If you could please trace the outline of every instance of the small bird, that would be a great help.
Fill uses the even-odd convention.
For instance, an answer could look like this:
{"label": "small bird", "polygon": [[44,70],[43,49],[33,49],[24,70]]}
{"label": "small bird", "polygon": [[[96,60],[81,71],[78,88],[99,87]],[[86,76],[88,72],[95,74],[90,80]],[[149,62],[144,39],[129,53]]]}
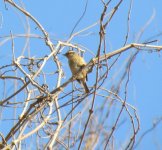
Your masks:
{"label": "small bird", "polygon": [[[80,56],[75,52],[71,50],[68,51],[68,52],[63,55],[66,56],[68,59],[68,61],[72,74],[75,75],[86,65],[86,63],[82,57]],[[89,93],[90,92],[88,88],[86,83],[87,79],[87,71],[83,69],[78,75],[77,74],[76,80],[83,85],[84,88],[86,93]]]}

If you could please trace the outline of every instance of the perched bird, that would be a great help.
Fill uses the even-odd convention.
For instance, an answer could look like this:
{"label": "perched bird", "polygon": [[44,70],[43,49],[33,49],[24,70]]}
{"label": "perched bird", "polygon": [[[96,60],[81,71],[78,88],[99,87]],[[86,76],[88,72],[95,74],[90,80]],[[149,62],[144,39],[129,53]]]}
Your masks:
{"label": "perched bird", "polygon": [[[80,56],[75,52],[71,50],[68,51],[68,52],[63,55],[66,56],[68,59],[68,61],[72,74],[75,75],[86,65],[86,63],[82,57]],[[84,69],[77,75],[76,80],[83,85],[84,88],[86,93],[89,93],[90,92],[88,88],[86,83],[87,77],[87,71]]]}

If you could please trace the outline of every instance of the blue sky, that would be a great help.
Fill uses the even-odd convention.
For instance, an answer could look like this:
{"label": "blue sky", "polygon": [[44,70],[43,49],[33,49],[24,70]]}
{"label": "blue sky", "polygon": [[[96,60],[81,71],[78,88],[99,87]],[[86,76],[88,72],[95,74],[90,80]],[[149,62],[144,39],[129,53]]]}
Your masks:
{"label": "blue sky", "polygon": [[[130,75],[131,79],[128,90],[129,91],[128,98],[128,102],[136,107],[140,118],[141,128],[139,136],[145,131],[151,127],[154,120],[162,116],[162,72],[161,61],[162,63],[161,53],[153,52],[141,51],[137,56],[132,66]],[[58,40],[67,40],[78,19],[82,14],[84,10],[86,2],[85,0],[80,1],[76,0],[62,0],[52,1],[48,0],[44,1],[36,0],[26,0],[22,2],[25,4],[25,8],[38,20],[49,34],[54,44],[56,44]],[[162,32],[162,14],[161,12],[162,0],[134,0],[132,7],[130,21],[130,29],[128,43],[135,42],[138,34],[152,16],[153,18],[147,27],[139,40],[139,44],[145,41],[149,38]],[[119,8],[118,13],[113,18],[106,31],[107,52],[115,50],[123,46],[127,29],[127,18],[130,1],[129,0],[125,0]],[[2,20],[0,31],[0,36],[9,35],[11,29],[13,34],[22,34],[25,30],[23,26],[25,22],[24,16],[16,10],[7,5],[8,10],[5,10],[4,2],[0,2],[0,13]],[[79,44],[85,47],[89,50],[85,56],[87,62],[93,57],[89,51],[96,53],[99,40],[98,33],[98,26],[95,27],[87,31],[75,38],[72,42]],[[95,0],[89,0],[86,12],[84,17],[74,31],[74,33],[96,22],[100,17],[102,10],[101,0],[93,1]],[[138,149],[148,149],[153,150],[158,148],[157,145],[160,144],[162,138],[161,123],[157,128],[146,137],[139,146]],[[49,48],[40,40],[34,39],[36,40],[30,40],[30,56],[40,57],[50,53]],[[10,63],[11,53],[11,40],[5,44],[0,46],[0,64],[2,65]],[[114,77],[115,72],[120,68],[130,52],[125,52],[110,74],[109,82],[107,87],[111,87],[111,84],[116,82],[118,80],[119,76]],[[24,46],[25,40],[20,38],[15,40],[15,47],[17,56],[21,55],[21,50]],[[67,61],[60,53],[59,57],[62,61],[65,72],[65,77],[63,82],[70,78],[71,76],[70,72],[67,66]],[[35,24],[29,19],[31,33],[36,34],[42,34],[39,30],[35,28]],[[162,45],[162,39],[160,35],[150,40],[158,40],[154,45]],[[53,65],[47,65],[44,69],[45,71],[52,70]],[[109,12],[118,1],[116,0],[108,7]],[[89,75],[91,80],[87,83],[92,84],[93,75]],[[0,42],[2,42],[4,38],[0,38]],[[25,55],[27,55],[29,51],[25,51]],[[48,87],[53,88],[52,83]],[[122,138],[123,132],[119,132]],[[51,82],[49,78],[46,82]],[[65,49],[62,53],[65,53]],[[55,82],[55,79],[51,80]],[[161,144],[159,148],[162,148]]]}

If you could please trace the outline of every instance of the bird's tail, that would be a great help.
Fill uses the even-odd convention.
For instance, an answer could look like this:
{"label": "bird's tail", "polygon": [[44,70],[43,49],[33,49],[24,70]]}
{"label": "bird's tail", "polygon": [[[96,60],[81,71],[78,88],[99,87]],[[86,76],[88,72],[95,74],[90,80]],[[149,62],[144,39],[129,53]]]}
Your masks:
{"label": "bird's tail", "polygon": [[82,84],[84,88],[86,93],[89,93],[90,92],[86,83],[86,82],[83,81]]}

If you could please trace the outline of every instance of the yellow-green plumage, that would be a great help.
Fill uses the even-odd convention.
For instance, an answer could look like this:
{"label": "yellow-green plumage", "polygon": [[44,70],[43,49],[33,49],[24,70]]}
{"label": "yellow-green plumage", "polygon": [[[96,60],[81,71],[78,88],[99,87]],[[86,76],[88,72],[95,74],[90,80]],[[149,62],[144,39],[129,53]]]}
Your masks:
{"label": "yellow-green plumage", "polygon": [[[72,74],[75,75],[86,65],[86,63],[83,58],[73,51],[68,51],[65,55],[68,59],[68,61]],[[87,72],[84,68],[77,76],[76,80],[83,85],[86,92],[87,93],[89,93],[89,90],[86,83],[87,76]]]}

